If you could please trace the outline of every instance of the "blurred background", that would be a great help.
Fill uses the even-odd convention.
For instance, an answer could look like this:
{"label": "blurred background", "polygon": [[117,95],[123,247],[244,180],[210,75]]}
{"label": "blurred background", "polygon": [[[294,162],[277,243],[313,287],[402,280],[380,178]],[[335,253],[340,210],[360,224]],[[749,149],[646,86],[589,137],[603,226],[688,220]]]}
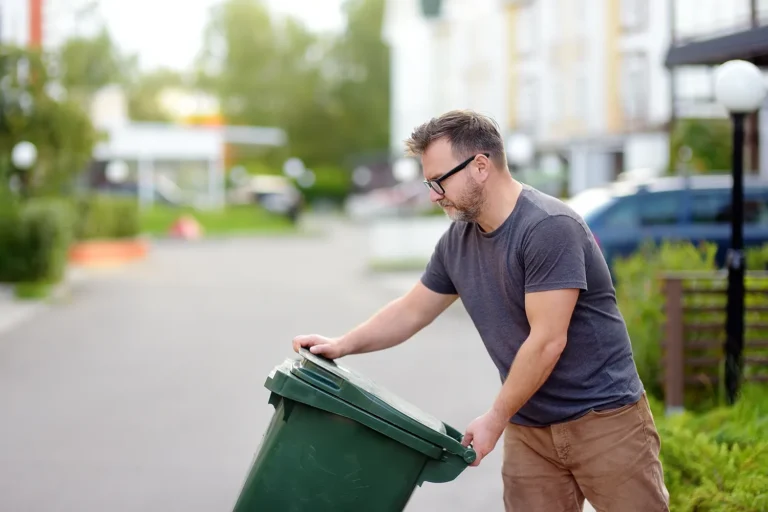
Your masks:
{"label": "blurred background", "polygon": [[[662,429],[663,457],[675,510],[692,510],[691,503],[723,506],[722,510],[767,510],[768,423],[768,102],[745,113],[743,147],[734,148],[733,123],[715,88],[717,67],[734,58],[754,63],[765,83],[768,60],[768,0],[0,0],[0,411],[0,510],[230,510],[272,412],[263,382],[271,368],[291,355],[290,340],[299,333],[342,334],[412,286],[449,221],[429,200],[418,161],[404,157],[404,141],[418,124],[453,108],[472,108],[496,119],[505,140],[512,175],[571,204],[589,223],[609,263],[641,373]],[[460,430],[484,410],[498,391],[499,380],[460,302],[414,340],[385,353],[350,357],[349,364]],[[744,239],[747,275],[743,398],[726,407],[723,388],[727,256],[731,241],[733,154],[744,154]],[[408,510],[501,510],[500,451],[453,483],[417,489]]]}

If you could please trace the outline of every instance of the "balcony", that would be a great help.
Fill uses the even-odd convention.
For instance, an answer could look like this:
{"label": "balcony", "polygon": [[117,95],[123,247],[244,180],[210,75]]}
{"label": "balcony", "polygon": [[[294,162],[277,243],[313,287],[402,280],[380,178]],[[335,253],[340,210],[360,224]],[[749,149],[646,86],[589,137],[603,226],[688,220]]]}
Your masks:
{"label": "balcony", "polygon": [[[697,8],[690,4],[692,0],[673,0],[673,7],[675,26],[675,33],[664,64],[669,68],[684,66],[715,66],[732,59],[748,60],[759,66],[768,66],[768,0],[732,0],[731,2],[713,3],[711,11],[704,5],[708,0],[699,0]],[[696,8],[701,12],[710,12],[707,16],[691,16],[691,8]],[[716,12],[716,6],[723,12]]]}

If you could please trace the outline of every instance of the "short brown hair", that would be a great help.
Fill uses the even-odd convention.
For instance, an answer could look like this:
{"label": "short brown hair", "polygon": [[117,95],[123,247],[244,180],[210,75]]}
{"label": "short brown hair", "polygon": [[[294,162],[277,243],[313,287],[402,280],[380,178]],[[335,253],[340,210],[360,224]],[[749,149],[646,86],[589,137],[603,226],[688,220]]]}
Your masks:
{"label": "short brown hair", "polygon": [[452,110],[417,127],[405,142],[408,154],[412,156],[419,156],[423,154],[432,142],[445,137],[451,145],[454,155],[460,160],[470,157],[474,154],[485,152],[489,153],[495,164],[501,168],[506,168],[507,164],[504,147],[498,124],[491,118],[469,110]]}

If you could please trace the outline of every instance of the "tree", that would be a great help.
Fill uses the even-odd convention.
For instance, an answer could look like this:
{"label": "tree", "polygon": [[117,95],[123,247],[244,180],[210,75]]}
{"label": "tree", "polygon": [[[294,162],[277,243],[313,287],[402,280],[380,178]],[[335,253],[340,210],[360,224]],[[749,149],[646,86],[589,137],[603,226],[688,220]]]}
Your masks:
{"label": "tree", "polygon": [[277,35],[268,11],[260,0],[228,0],[212,8],[211,17],[205,31],[203,50],[198,61],[198,80],[201,87],[216,93],[220,100],[224,115],[231,124],[276,125],[280,114],[278,87],[281,61],[275,43]]}
{"label": "tree", "polygon": [[721,173],[731,168],[731,123],[726,119],[692,119],[682,119],[677,122],[671,137],[669,170],[671,174],[677,174],[680,163],[681,148],[686,147],[690,149],[690,161],[685,164],[692,173],[705,173],[712,172]]}
{"label": "tree", "polygon": [[[0,51],[0,72],[3,76],[0,98],[0,153],[3,157],[0,174],[24,176],[30,194],[61,193],[62,189],[72,184],[75,177],[80,174],[91,157],[97,136],[88,116],[78,103],[70,99],[55,99],[49,95],[49,78],[50,60],[37,51],[5,46]],[[21,172],[13,167],[10,158],[12,148],[20,141],[29,141],[36,145],[38,156],[37,161],[32,170]]]}
{"label": "tree", "polygon": [[338,40],[333,50],[332,57],[339,70],[339,82],[336,86],[334,93],[337,103],[343,106],[339,123],[343,130],[340,134],[347,153],[384,151],[389,147],[390,117],[390,65],[389,50],[381,37],[384,18],[385,0],[347,0],[343,7],[346,17],[346,31]]}
{"label": "tree", "polygon": [[347,31],[329,36],[313,33],[295,19],[274,20],[261,0],[227,0],[212,11],[198,68],[199,84],[219,97],[225,119],[232,124],[271,125],[283,128],[288,136],[288,147],[281,157],[298,156],[312,169],[338,169],[350,154],[387,151],[389,132],[389,51],[381,39],[384,10],[384,0],[349,0],[344,6],[347,22]]}
{"label": "tree", "polygon": [[110,84],[123,84],[126,80],[126,75],[129,59],[121,54],[105,27],[93,38],[82,37],[71,38],[64,43],[58,53],[58,62],[60,83],[72,98],[86,105],[94,93],[103,87]]}
{"label": "tree", "polygon": [[184,79],[178,72],[168,69],[160,69],[144,74],[139,73],[132,78],[126,89],[129,115],[132,120],[141,121],[168,122],[172,121],[171,115],[164,111],[159,102],[160,94],[167,88],[184,86]]}

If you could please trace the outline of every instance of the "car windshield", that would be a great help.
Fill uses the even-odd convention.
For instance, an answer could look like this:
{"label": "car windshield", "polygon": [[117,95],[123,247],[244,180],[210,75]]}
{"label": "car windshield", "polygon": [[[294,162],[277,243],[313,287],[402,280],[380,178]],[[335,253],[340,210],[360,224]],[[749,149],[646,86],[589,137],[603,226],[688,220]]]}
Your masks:
{"label": "car windshield", "polygon": [[613,199],[613,194],[607,188],[594,188],[583,191],[577,194],[565,201],[576,213],[586,220],[594,213],[610,203]]}

